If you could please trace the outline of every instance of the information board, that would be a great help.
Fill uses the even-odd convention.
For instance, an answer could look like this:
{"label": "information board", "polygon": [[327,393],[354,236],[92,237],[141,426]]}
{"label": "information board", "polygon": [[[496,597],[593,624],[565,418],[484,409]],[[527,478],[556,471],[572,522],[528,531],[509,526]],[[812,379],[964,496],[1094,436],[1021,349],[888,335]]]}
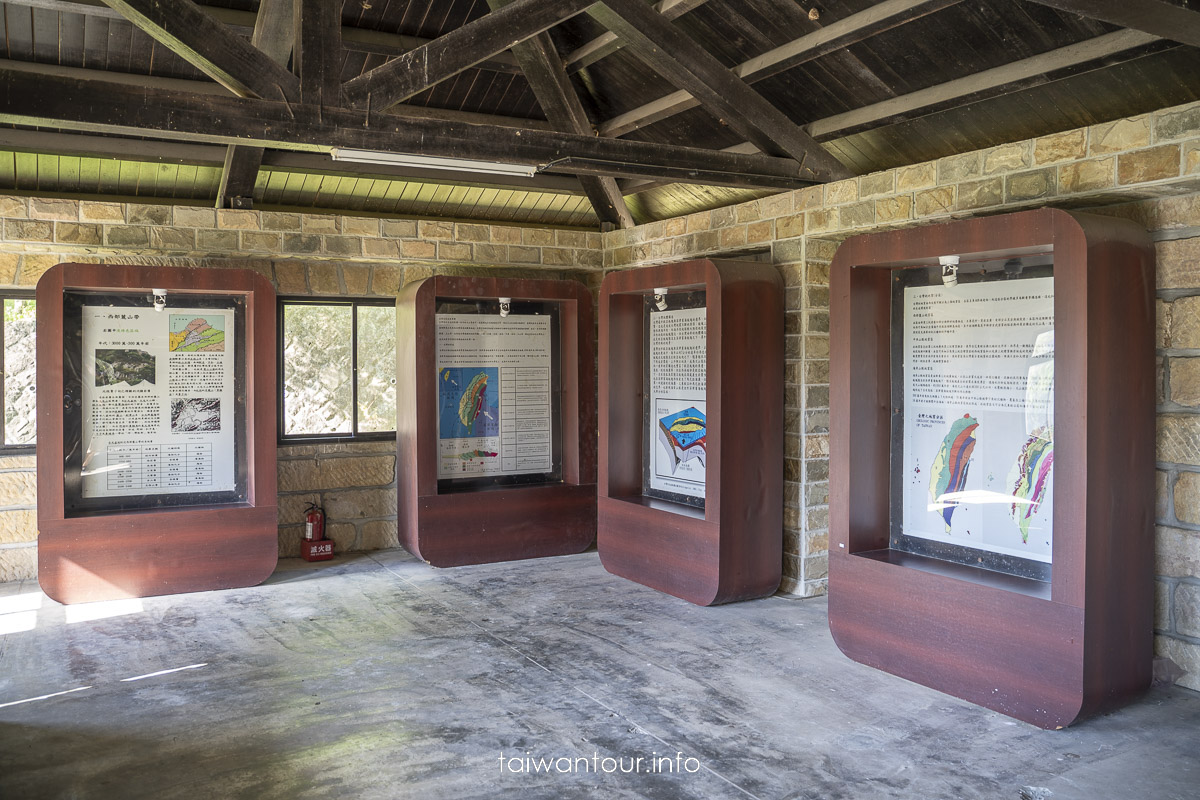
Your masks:
{"label": "information board", "polygon": [[437,410],[438,416],[438,479],[545,474],[553,470],[552,363],[551,316],[526,314],[495,315],[438,313],[436,319]]}
{"label": "information board", "polygon": [[649,495],[702,506],[705,496],[707,453],[707,384],[706,307],[698,307],[664,310],[648,309],[647,409],[644,440],[646,448],[646,490]]}
{"label": "information board", "polygon": [[129,307],[83,303],[81,310],[81,418],[83,447],[80,489],[83,499],[234,491],[237,481],[235,454],[235,330],[233,309]]}
{"label": "information board", "polygon": [[907,286],[903,288],[903,412],[901,485],[902,535],[926,541],[969,548],[974,552],[1046,563],[1052,562],[1054,427],[1054,285],[1052,277],[1033,277],[1028,279],[966,283],[955,286]]}

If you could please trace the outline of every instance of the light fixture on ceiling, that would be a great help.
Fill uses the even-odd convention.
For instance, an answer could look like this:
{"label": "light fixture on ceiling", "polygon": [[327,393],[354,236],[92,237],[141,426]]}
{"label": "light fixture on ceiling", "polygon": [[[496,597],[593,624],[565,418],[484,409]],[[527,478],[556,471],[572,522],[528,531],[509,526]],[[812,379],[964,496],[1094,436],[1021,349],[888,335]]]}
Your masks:
{"label": "light fixture on ceiling", "polygon": [[333,148],[330,153],[334,161],[410,167],[487,174],[532,177],[537,171],[537,165],[513,164],[467,159],[342,148]]}
{"label": "light fixture on ceiling", "polygon": [[945,286],[952,287],[958,285],[958,274],[960,258],[956,255],[950,256],[940,256],[939,260],[941,267],[942,280]]}

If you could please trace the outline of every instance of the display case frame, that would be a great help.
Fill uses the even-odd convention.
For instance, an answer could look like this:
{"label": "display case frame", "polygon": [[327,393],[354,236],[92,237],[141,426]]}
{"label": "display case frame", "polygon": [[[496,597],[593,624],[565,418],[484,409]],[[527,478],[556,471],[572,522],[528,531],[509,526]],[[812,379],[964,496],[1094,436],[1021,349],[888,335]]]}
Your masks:
{"label": "display case frame", "polygon": [[[1146,232],[1132,222],[1048,209],[857,236],[841,245],[831,267],[831,401],[829,623],[836,643],[848,657],[1045,728],[1062,728],[1082,717],[1126,702],[1149,685],[1152,656],[1153,602],[1153,477],[1155,437],[1154,252]],[[1048,252],[1053,253],[1055,360],[1052,575],[1045,583],[890,549],[892,417],[896,413],[891,376],[892,288],[895,270],[938,265],[940,256],[999,259]]]}
{"label": "display case frame", "polygon": [[[434,566],[446,567],[572,554],[584,551],[594,543],[596,526],[595,327],[592,295],[584,284],[575,281],[478,277],[436,276],[405,285],[397,300],[397,491],[399,542],[410,552]],[[559,395],[562,481],[450,491],[439,491],[436,335],[436,311],[439,300],[494,301],[500,299],[555,304],[558,314]]]}
{"label": "display case frame", "polygon": [[[276,454],[275,445],[275,293],[269,281],[254,271],[63,263],[44,273],[37,286],[38,471],[39,581],[46,594],[64,604],[249,586],[262,582],[275,570],[278,553]],[[154,290],[165,290],[172,306],[191,296],[238,298],[243,305],[240,405],[244,410],[236,437],[240,465],[238,499],[232,502],[208,502],[148,508],[106,510],[93,503],[88,510],[68,511],[65,490],[67,404],[78,400],[65,394],[64,310],[68,293],[109,294],[150,298]]]}
{"label": "display case frame", "polygon": [[[610,273],[602,282],[600,302],[600,454],[598,488],[598,550],[607,571],[702,606],[762,597],[776,592],[782,577],[784,343],[783,284],[777,268],[769,264],[704,259]],[[647,456],[644,411],[646,300],[662,287],[673,293],[705,290],[707,455],[704,509],[644,496],[643,459]]]}

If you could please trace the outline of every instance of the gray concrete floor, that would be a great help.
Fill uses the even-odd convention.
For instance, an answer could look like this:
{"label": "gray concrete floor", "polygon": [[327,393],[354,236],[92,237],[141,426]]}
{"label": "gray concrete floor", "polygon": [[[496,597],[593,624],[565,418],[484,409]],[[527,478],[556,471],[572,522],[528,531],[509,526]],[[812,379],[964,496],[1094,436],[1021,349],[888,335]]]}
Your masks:
{"label": "gray concrete floor", "polygon": [[[776,598],[715,608],[699,608],[605,574],[596,555],[436,571],[398,550],[314,565],[288,560],[259,588],[145,599],[128,607],[63,607],[41,596],[33,583],[0,586],[0,682],[0,798],[466,798],[481,797],[720,798],[1200,798],[1200,694],[1179,688],[1155,688],[1138,704],[1060,732],[1045,732],[850,661],[839,654],[827,630],[825,601]],[[131,613],[80,622],[76,616],[116,610]],[[533,759],[553,759],[550,774],[534,772]],[[640,756],[641,773],[622,773]]]}

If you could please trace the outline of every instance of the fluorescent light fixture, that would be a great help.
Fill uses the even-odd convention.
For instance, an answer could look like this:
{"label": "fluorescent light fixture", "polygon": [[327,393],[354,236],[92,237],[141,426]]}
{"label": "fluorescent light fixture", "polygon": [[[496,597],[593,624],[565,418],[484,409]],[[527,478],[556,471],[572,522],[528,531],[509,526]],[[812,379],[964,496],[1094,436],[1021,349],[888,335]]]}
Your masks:
{"label": "fluorescent light fixture", "polygon": [[537,165],[509,164],[469,159],[439,157],[410,154],[339,148],[333,148],[330,155],[334,161],[387,165],[487,174],[532,177],[537,171]]}

